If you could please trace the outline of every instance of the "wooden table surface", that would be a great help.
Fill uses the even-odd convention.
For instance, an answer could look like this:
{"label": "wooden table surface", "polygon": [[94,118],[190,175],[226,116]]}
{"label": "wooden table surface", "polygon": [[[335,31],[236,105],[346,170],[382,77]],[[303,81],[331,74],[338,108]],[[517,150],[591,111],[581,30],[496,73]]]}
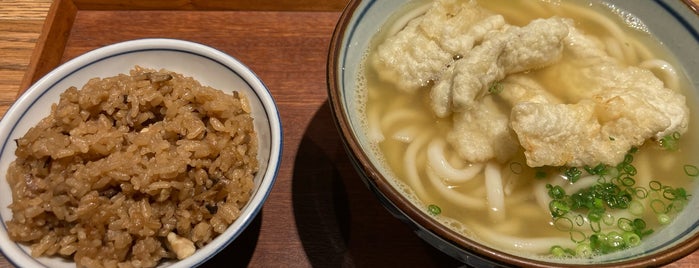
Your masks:
{"label": "wooden table surface", "polygon": [[[224,12],[209,12],[206,16],[213,21],[226,21],[225,25],[208,28],[205,34],[198,27],[186,24],[188,12],[155,14],[158,19],[144,19],[140,11],[118,12],[95,11],[79,13],[61,61],[65,61],[97,47],[124,40],[156,35],[162,37],[185,38],[214,46],[246,62],[266,82],[280,107],[285,137],[281,169],[272,193],[260,214],[242,236],[204,266],[211,267],[458,267],[459,263],[423,242],[408,227],[389,215],[361,182],[346,156],[332,121],[326,95],[325,66],[330,38],[339,14],[338,10],[304,12],[239,12],[234,17]],[[0,0],[0,117],[4,114],[16,99],[21,83],[51,4],[51,0]],[[102,22],[115,25],[133,23],[133,19],[154,25],[114,37],[102,27],[89,27]],[[699,251],[671,264],[666,267],[699,267]],[[234,38],[224,43],[218,42],[229,35],[234,36],[254,27],[258,30],[249,33],[251,39],[266,41],[264,45]],[[162,35],[162,27],[176,27],[184,28],[187,33],[180,31]],[[0,268],[14,267],[0,253]],[[106,25],[113,31],[129,30]],[[80,24],[88,20],[92,24]]]}

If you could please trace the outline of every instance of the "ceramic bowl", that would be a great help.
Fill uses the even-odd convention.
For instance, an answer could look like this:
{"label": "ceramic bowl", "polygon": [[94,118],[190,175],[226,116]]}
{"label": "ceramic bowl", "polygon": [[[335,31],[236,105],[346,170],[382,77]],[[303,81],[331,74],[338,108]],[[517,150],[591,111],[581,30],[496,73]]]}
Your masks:
{"label": "ceramic bowl", "polygon": [[[169,39],[140,39],[115,44],[93,50],[63,64],[46,75],[24,92],[6,113],[0,123],[0,140],[2,144],[0,151],[0,174],[6,174],[10,163],[15,159],[14,153],[16,146],[14,140],[22,136],[32,126],[49,114],[52,103],[57,103],[61,93],[71,86],[81,87],[92,77],[110,77],[122,73],[128,74],[135,65],[153,69],[163,68],[194,78],[203,84],[231,93],[236,89],[248,97],[255,128],[259,138],[259,171],[254,179],[254,188],[250,201],[244,206],[239,217],[226,230],[211,242],[183,260],[163,263],[159,266],[180,267],[192,267],[200,265],[231,243],[250,224],[261,209],[273,186],[280,163],[282,136],[280,117],[274,101],[269,91],[260,79],[251,70],[238,60],[220,51],[208,46],[188,41]],[[5,224],[12,217],[12,213],[8,206],[12,201],[11,191],[6,180],[2,179],[0,183],[0,235],[0,248],[7,259],[18,267],[75,267],[75,263],[62,258],[32,257],[28,247],[11,241],[8,236]]]}
{"label": "ceramic bowl", "polygon": [[[507,266],[526,266],[543,267],[567,265],[588,265],[616,267],[643,267],[667,264],[696,251],[699,247],[699,198],[693,198],[682,214],[671,224],[638,247],[590,260],[569,260],[547,261],[527,258],[484,245],[478,241],[461,235],[447,228],[407,199],[389,180],[390,170],[378,160],[382,158],[370,148],[370,138],[362,123],[364,119],[357,100],[361,98],[357,90],[361,62],[373,36],[382,29],[389,28],[383,24],[402,7],[415,1],[403,0],[388,1],[378,0],[352,0],[341,15],[331,42],[328,63],[328,73],[329,101],[340,133],[349,155],[367,186],[391,213],[412,227],[417,235],[435,247],[466,264],[476,267]],[[699,89],[699,58],[695,55],[699,48],[699,18],[686,4],[679,1],[606,1],[624,14],[633,14],[647,25],[648,29],[675,55],[695,89]],[[693,193],[699,193],[699,184],[693,183]]]}

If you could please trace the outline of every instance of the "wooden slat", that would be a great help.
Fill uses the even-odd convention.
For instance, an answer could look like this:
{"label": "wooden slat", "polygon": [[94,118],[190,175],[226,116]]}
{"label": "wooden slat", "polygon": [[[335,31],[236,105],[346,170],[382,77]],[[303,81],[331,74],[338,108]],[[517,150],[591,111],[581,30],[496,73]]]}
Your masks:
{"label": "wooden slat", "polygon": [[19,20],[28,21],[39,20],[43,21],[46,17],[48,7],[51,3],[51,0],[0,0],[0,21],[4,22],[8,20]]}
{"label": "wooden slat", "polygon": [[327,0],[323,1],[311,0],[171,0],[151,0],[147,1],[135,0],[73,0],[80,10],[86,10],[236,10],[259,11],[340,11],[346,4],[347,0]]}
{"label": "wooden slat", "polygon": [[682,0],[689,8],[699,15],[699,0]]}
{"label": "wooden slat", "polygon": [[48,10],[51,4],[50,0],[0,0],[0,118],[16,99],[20,83],[25,72],[28,68],[29,60],[37,42]]}
{"label": "wooden slat", "polygon": [[72,0],[55,0],[52,5],[48,13],[40,36],[31,58],[29,67],[20,85],[20,93],[26,90],[33,83],[58,65],[63,54],[70,30],[73,26],[73,22],[77,13],[77,9]]}

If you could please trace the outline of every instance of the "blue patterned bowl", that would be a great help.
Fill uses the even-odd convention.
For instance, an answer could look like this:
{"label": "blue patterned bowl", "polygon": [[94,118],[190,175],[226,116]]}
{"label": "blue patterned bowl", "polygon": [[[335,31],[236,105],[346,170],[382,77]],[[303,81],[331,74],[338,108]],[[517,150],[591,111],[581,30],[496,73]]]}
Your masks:
{"label": "blue patterned bowl", "polygon": [[[0,149],[0,174],[6,175],[10,163],[15,159],[15,139],[19,138],[32,126],[48,115],[52,104],[58,102],[60,94],[70,86],[81,87],[90,79],[96,77],[110,77],[122,73],[127,74],[136,65],[152,69],[164,68],[194,78],[203,84],[231,93],[234,89],[244,93],[248,98],[254,120],[254,127],[258,134],[258,153],[259,171],[254,179],[254,190],[248,203],[241,211],[239,218],[211,242],[198,250],[191,256],[180,261],[163,263],[159,266],[178,267],[194,267],[200,265],[223,249],[241,234],[252,221],[261,209],[273,186],[280,163],[282,139],[282,130],[280,118],[276,105],[269,91],[260,79],[242,63],[233,57],[213,48],[200,44],[187,41],[171,39],[140,39],[111,45],[91,51],[65,63],[47,74],[28,89],[9,109],[0,123],[0,139],[3,143]],[[32,257],[28,247],[11,241],[8,236],[5,222],[12,218],[12,213],[8,206],[12,201],[12,194],[7,182],[4,178],[0,183],[0,248],[9,261],[18,267],[75,267],[75,263],[62,258]]]}
{"label": "blue patterned bowl", "polygon": [[[413,228],[417,235],[433,246],[466,264],[478,267],[507,266],[523,266],[546,267],[566,265],[594,265],[600,267],[640,267],[664,265],[679,259],[699,249],[699,198],[693,198],[682,214],[670,225],[639,246],[617,253],[589,259],[544,260],[527,258],[484,245],[475,240],[463,236],[442,225],[400,193],[387,178],[392,173],[377,160],[381,158],[370,148],[369,135],[362,126],[362,115],[358,113],[357,79],[362,59],[373,37],[390,17],[403,6],[415,1],[405,0],[386,1],[372,0],[352,0],[344,11],[335,30],[331,44],[328,62],[328,73],[329,99],[337,126],[354,165],[368,187],[391,213]],[[650,1],[606,1],[612,5],[641,19],[649,29],[678,59],[695,89],[699,89],[699,57],[695,56],[699,48],[699,16],[692,11],[690,3],[668,0]],[[692,193],[699,193],[699,184],[695,183]]]}

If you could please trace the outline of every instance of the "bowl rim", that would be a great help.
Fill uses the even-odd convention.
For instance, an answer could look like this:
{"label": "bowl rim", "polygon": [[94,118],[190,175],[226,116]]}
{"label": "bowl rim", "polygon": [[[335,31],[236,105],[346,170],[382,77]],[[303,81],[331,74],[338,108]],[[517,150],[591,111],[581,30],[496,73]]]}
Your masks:
{"label": "bowl rim", "polygon": [[[358,12],[363,14],[364,10],[357,10],[363,2],[377,2],[377,0],[350,0],[342,12],[339,18],[331,38],[326,69],[329,103],[337,129],[341,136],[347,152],[352,159],[355,167],[365,181],[371,185],[367,185],[374,194],[387,201],[404,216],[408,218],[414,228],[422,228],[464,251],[469,255],[474,255],[496,263],[500,265],[509,265],[533,267],[582,267],[590,264],[565,264],[527,258],[511,254],[482,244],[474,240],[461,235],[440,223],[415,206],[391,185],[387,179],[371,161],[369,157],[361,148],[359,140],[350,126],[349,117],[340,92],[344,67],[339,65],[343,62],[342,58],[344,40],[350,33],[352,20]],[[632,259],[603,264],[593,264],[598,267],[617,267],[626,268],[664,265],[678,260],[699,249],[699,233],[698,233],[673,246],[657,252]],[[372,190],[372,185],[377,190]]]}
{"label": "bowl rim", "polygon": [[[247,66],[236,58],[208,45],[186,40],[171,38],[141,38],[114,43],[94,49],[78,56],[60,65],[52,70],[34,83],[16,99],[0,121],[0,135],[4,136],[9,135],[14,127],[26,113],[32,102],[39,98],[60,81],[80,70],[100,61],[124,54],[148,51],[171,51],[190,54],[204,58],[208,61],[221,66],[240,77],[242,81],[249,86],[252,92],[259,101],[269,126],[269,137],[265,137],[269,142],[269,158],[263,166],[267,169],[258,171],[260,182],[259,187],[253,190],[253,194],[238,218],[224,232],[220,234],[204,247],[200,248],[190,257],[169,263],[167,267],[195,267],[201,265],[224,249],[241,234],[245,231],[262,209],[274,186],[281,164],[283,135],[281,117],[275,101],[270,91],[260,78]],[[2,221],[0,231],[0,250],[9,262],[18,267],[27,267],[27,265],[42,267],[47,266],[18,247],[19,243],[10,240],[7,234],[6,224]],[[1,152],[7,144],[3,143]],[[234,229],[237,221],[238,228]]]}

